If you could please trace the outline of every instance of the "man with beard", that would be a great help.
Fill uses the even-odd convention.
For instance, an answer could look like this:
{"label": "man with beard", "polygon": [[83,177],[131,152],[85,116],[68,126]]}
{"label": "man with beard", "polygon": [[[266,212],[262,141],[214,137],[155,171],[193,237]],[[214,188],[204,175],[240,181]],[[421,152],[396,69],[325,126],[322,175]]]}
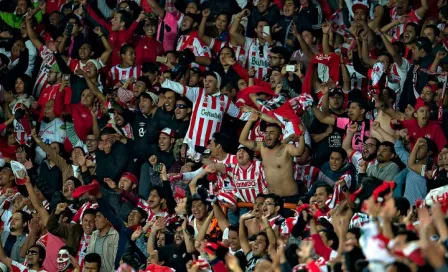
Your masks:
{"label": "man with beard", "polygon": [[150,235],[148,239],[147,246],[147,251],[149,255],[157,254],[159,261],[163,255],[167,257],[167,263],[163,264],[175,269],[175,271],[186,271],[186,263],[191,259],[191,255],[187,253],[187,249],[185,244],[185,240],[192,239],[188,229],[184,227],[185,225],[177,224],[175,228],[174,239],[174,243],[166,245],[159,247],[155,248],[155,244],[156,236],[164,230],[165,226],[165,221],[163,218],[156,220],[151,229]]}
{"label": "man with beard", "polygon": [[[62,72],[61,74],[58,64],[54,63],[51,67],[48,67],[47,77],[47,81],[44,87],[41,92],[37,102],[33,102],[31,105],[31,110],[39,116],[39,120],[42,120],[45,114],[46,107],[48,101],[55,99],[58,92],[61,87]],[[63,90],[68,92],[68,86]]]}
{"label": "man with beard", "polygon": [[[59,143],[64,143],[66,136],[66,130],[64,121],[60,118],[58,118],[54,112],[54,100],[50,100],[45,104],[44,113],[42,120],[40,124],[39,132],[39,136],[44,144]],[[46,157],[47,156],[43,150],[38,145],[36,148],[36,158],[35,163],[41,164]]]}
{"label": "man with beard", "polygon": [[[14,13],[7,12],[1,11],[0,14],[0,18],[8,25],[13,28],[15,28],[19,29],[22,22],[27,13],[34,13],[30,10],[34,7],[30,5],[30,1],[26,0],[18,0],[16,8]],[[40,11],[39,11],[34,15],[39,23],[42,19],[42,15]],[[41,3],[37,2],[36,1],[35,6],[37,6]],[[39,10],[39,8],[36,9]]]}
{"label": "man with beard", "polygon": [[396,156],[393,142],[383,141],[379,146],[376,158],[377,164],[371,165],[367,169],[367,173],[366,171],[367,176],[373,177],[377,178],[381,180],[392,180],[400,171],[399,166],[393,161]]}
{"label": "man with beard", "polygon": [[48,232],[56,236],[65,239],[66,245],[78,250],[74,256],[78,260],[78,264],[82,267],[86,253],[87,247],[89,244],[92,234],[95,229],[95,223],[96,211],[93,209],[86,209],[82,216],[81,224],[75,223],[68,224],[66,223],[60,223],[59,221],[61,215],[65,210],[68,205],[65,203],[59,203],[56,208],[55,212],[52,212],[48,219],[47,226]]}
{"label": "man with beard", "polygon": [[31,219],[30,215],[25,212],[21,211],[16,211],[12,216],[10,220],[9,227],[9,231],[5,230],[1,232],[1,240],[2,246],[4,250],[4,255],[9,257],[12,261],[22,262],[26,259],[20,257],[20,251],[25,242],[27,236],[26,231],[28,228],[28,223]]}
{"label": "man with beard", "polygon": [[31,271],[40,272],[46,272],[43,266],[43,262],[46,256],[45,248],[37,244],[31,245],[28,249],[26,253],[26,265],[16,261],[11,260],[10,258],[5,255],[4,248],[0,242],[0,270],[4,271],[8,271],[7,268],[12,266],[12,271],[31,272]]}
{"label": "man with beard", "polygon": [[299,189],[297,183],[293,178],[293,157],[300,156],[304,153],[305,147],[304,138],[301,134],[298,147],[292,144],[285,144],[281,142],[282,129],[276,124],[268,124],[266,129],[265,138],[263,144],[255,141],[248,140],[249,132],[253,123],[259,119],[259,115],[254,113],[253,113],[244,127],[239,139],[239,143],[256,152],[260,152],[263,161],[263,165],[266,177],[267,184],[269,192],[274,193],[282,197],[285,203],[297,203],[298,199]]}
{"label": "man with beard", "polygon": [[348,155],[348,161],[354,165],[358,175],[360,172],[360,165],[365,163],[366,167],[368,168],[372,165],[377,164],[376,158],[380,144],[379,140],[373,137],[367,138],[363,144],[361,151],[354,150],[352,147],[352,139],[354,135],[358,130],[358,123],[354,123],[349,126],[345,139],[342,144],[342,146],[346,151]]}
{"label": "man with beard", "polygon": [[[198,38],[198,26],[201,20],[201,14],[186,13],[183,18],[182,23],[180,26],[180,32],[181,34],[177,42],[176,51],[181,52],[186,49],[190,49],[196,57],[211,57],[211,53],[209,48],[203,41]],[[195,63],[192,63],[193,66],[199,66]]]}

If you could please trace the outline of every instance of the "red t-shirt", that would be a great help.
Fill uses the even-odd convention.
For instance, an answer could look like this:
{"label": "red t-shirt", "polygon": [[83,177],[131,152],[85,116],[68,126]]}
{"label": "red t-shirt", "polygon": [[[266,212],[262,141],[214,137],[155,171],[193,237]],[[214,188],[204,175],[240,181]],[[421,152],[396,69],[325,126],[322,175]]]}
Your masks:
{"label": "red t-shirt", "polygon": [[438,151],[442,150],[447,143],[444,133],[438,122],[434,121],[430,121],[426,126],[420,127],[416,118],[411,120],[405,120],[401,122],[404,127],[408,130],[408,135],[410,136],[410,140],[413,146],[416,142],[418,138],[427,138],[432,140],[437,145]]}
{"label": "red t-shirt", "polygon": [[135,49],[136,51],[136,65],[139,66],[143,64],[143,63],[154,62],[156,61],[156,57],[164,54],[164,51],[162,43],[153,38],[145,36],[140,36],[137,41]]}

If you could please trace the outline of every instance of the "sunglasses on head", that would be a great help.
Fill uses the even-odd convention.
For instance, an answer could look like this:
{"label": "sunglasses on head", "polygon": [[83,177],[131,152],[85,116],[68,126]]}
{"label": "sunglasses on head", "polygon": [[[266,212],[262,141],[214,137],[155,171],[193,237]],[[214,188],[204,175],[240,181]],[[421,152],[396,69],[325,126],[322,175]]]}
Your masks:
{"label": "sunglasses on head", "polygon": [[35,255],[39,254],[39,252],[34,250],[27,250],[26,254],[29,255]]}
{"label": "sunglasses on head", "polygon": [[187,108],[187,105],[181,104],[176,104],[176,108],[183,109]]}

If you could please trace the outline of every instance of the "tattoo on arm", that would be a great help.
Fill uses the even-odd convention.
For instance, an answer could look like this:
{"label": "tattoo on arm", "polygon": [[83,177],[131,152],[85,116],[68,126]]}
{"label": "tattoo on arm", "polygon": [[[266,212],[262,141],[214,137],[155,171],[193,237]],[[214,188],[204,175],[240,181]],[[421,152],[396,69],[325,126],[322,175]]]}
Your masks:
{"label": "tattoo on arm", "polygon": [[254,149],[254,151],[257,147],[257,141],[255,141],[254,140],[252,149]]}

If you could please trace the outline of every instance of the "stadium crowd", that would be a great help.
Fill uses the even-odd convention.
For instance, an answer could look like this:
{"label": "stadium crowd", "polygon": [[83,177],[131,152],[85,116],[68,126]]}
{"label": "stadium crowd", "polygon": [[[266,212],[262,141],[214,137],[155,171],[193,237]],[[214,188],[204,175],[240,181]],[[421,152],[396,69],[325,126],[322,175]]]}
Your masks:
{"label": "stadium crowd", "polygon": [[355,271],[388,272],[448,271],[448,95],[448,1],[442,0],[99,0],[0,0],[0,271],[24,272],[201,271],[276,271]]}

